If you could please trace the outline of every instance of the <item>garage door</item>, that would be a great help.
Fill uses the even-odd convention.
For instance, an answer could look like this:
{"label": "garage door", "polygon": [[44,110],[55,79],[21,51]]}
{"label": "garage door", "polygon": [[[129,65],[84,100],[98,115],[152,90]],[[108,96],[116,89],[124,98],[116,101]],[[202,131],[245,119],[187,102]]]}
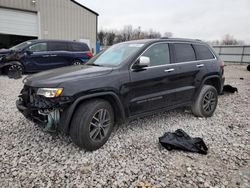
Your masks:
{"label": "garage door", "polygon": [[0,33],[5,34],[21,35],[26,36],[38,36],[38,18],[36,13],[23,11],[16,10],[10,9],[0,8]]}

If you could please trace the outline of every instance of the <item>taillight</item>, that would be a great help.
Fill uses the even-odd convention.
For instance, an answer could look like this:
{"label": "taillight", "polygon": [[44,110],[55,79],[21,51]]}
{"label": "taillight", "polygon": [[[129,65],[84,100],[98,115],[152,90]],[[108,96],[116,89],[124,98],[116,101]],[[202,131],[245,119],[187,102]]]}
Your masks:
{"label": "taillight", "polygon": [[220,60],[219,63],[220,68],[223,69],[224,69],[225,64],[223,60]]}
{"label": "taillight", "polygon": [[90,58],[94,57],[92,56],[94,55],[90,52],[87,52],[86,55]]}

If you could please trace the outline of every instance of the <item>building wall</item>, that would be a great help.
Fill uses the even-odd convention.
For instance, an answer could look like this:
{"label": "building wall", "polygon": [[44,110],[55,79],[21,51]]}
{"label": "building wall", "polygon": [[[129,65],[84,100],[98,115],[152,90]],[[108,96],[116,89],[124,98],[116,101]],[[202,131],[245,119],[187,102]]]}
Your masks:
{"label": "building wall", "polygon": [[6,7],[19,9],[24,10],[34,11],[38,13],[39,31],[39,38],[44,39],[57,39],[74,40],[78,41],[81,39],[85,39],[90,40],[91,47],[95,49],[96,44],[97,22],[97,15],[69,0],[36,0],[36,3],[32,3],[32,0],[0,0],[0,7]]}

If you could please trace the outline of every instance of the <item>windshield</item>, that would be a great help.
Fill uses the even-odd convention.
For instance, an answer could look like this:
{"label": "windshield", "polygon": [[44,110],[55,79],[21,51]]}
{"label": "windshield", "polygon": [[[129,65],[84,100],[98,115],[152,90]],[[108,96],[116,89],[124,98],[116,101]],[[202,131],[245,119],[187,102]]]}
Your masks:
{"label": "windshield", "polygon": [[115,67],[113,66],[118,66],[123,62],[129,58],[137,52],[138,52],[139,49],[145,45],[141,43],[121,43],[119,44],[114,45],[108,49],[107,50],[89,61],[88,64],[90,64],[98,66],[110,66]]}
{"label": "windshield", "polygon": [[10,48],[10,50],[22,50],[23,49],[28,45],[32,43],[31,41],[28,41],[21,43],[17,45]]}

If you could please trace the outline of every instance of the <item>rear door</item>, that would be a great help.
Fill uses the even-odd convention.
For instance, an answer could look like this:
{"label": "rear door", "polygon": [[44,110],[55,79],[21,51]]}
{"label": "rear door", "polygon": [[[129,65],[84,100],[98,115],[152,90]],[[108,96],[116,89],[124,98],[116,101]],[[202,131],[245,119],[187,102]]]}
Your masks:
{"label": "rear door", "polygon": [[[203,44],[193,44],[194,49],[196,54],[196,58],[198,63],[197,62],[197,67],[200,68],[200,71],[204,71],[208,70],[207,72],[211,72],[210,73],[214,70],[216,70],[216,68],[213,68],[217,66],[217,61],[215,56],[211,51],[207,45]],[[207,73],[205,72],[203,72],[203,76],[204,75]]]}
{"label": "rear door", "polygon": [[176,71],[176,64],[170,64],[170,58],[169,47],[168,43],[157,43],[150,46],[141,56],[145,56],[150,58],[150,67],[145,68],[144,70],[138,71],[131,69],[130,74],[131,81],[128,85],[128,93],[126,101],[128,102],[130,116],[152,111],[158,109],[173,105],[172,104],[176,87],[176,77],[175,79]]}
{"label": "rear door", "polygon": [[73,63],[73,59],[70,51],[69,50],[69,44],[68,42],[58,41],[52,41],[48,43],[48,48],[50,52],[50,67],[53,68],[57,68],[70,65]]}
{"label": "rear door", "polygon": [[185,104],[192,101],[195,91],[195,85],[197,81],[199,78],[199,74],[200,70],[206,68],[202,66],[198,67],[198,65],[196,59],[196,55],[193,47],[191,43],[180,42],[180,43],[176,42],[171,44],[171,48],[173,49],[175,58],[173,63],[176,65],[176,75],[177,73],[176,82],[176,86],[178,89],[176,93],[175,94],[174,104],[177,105],[181,104]]}

